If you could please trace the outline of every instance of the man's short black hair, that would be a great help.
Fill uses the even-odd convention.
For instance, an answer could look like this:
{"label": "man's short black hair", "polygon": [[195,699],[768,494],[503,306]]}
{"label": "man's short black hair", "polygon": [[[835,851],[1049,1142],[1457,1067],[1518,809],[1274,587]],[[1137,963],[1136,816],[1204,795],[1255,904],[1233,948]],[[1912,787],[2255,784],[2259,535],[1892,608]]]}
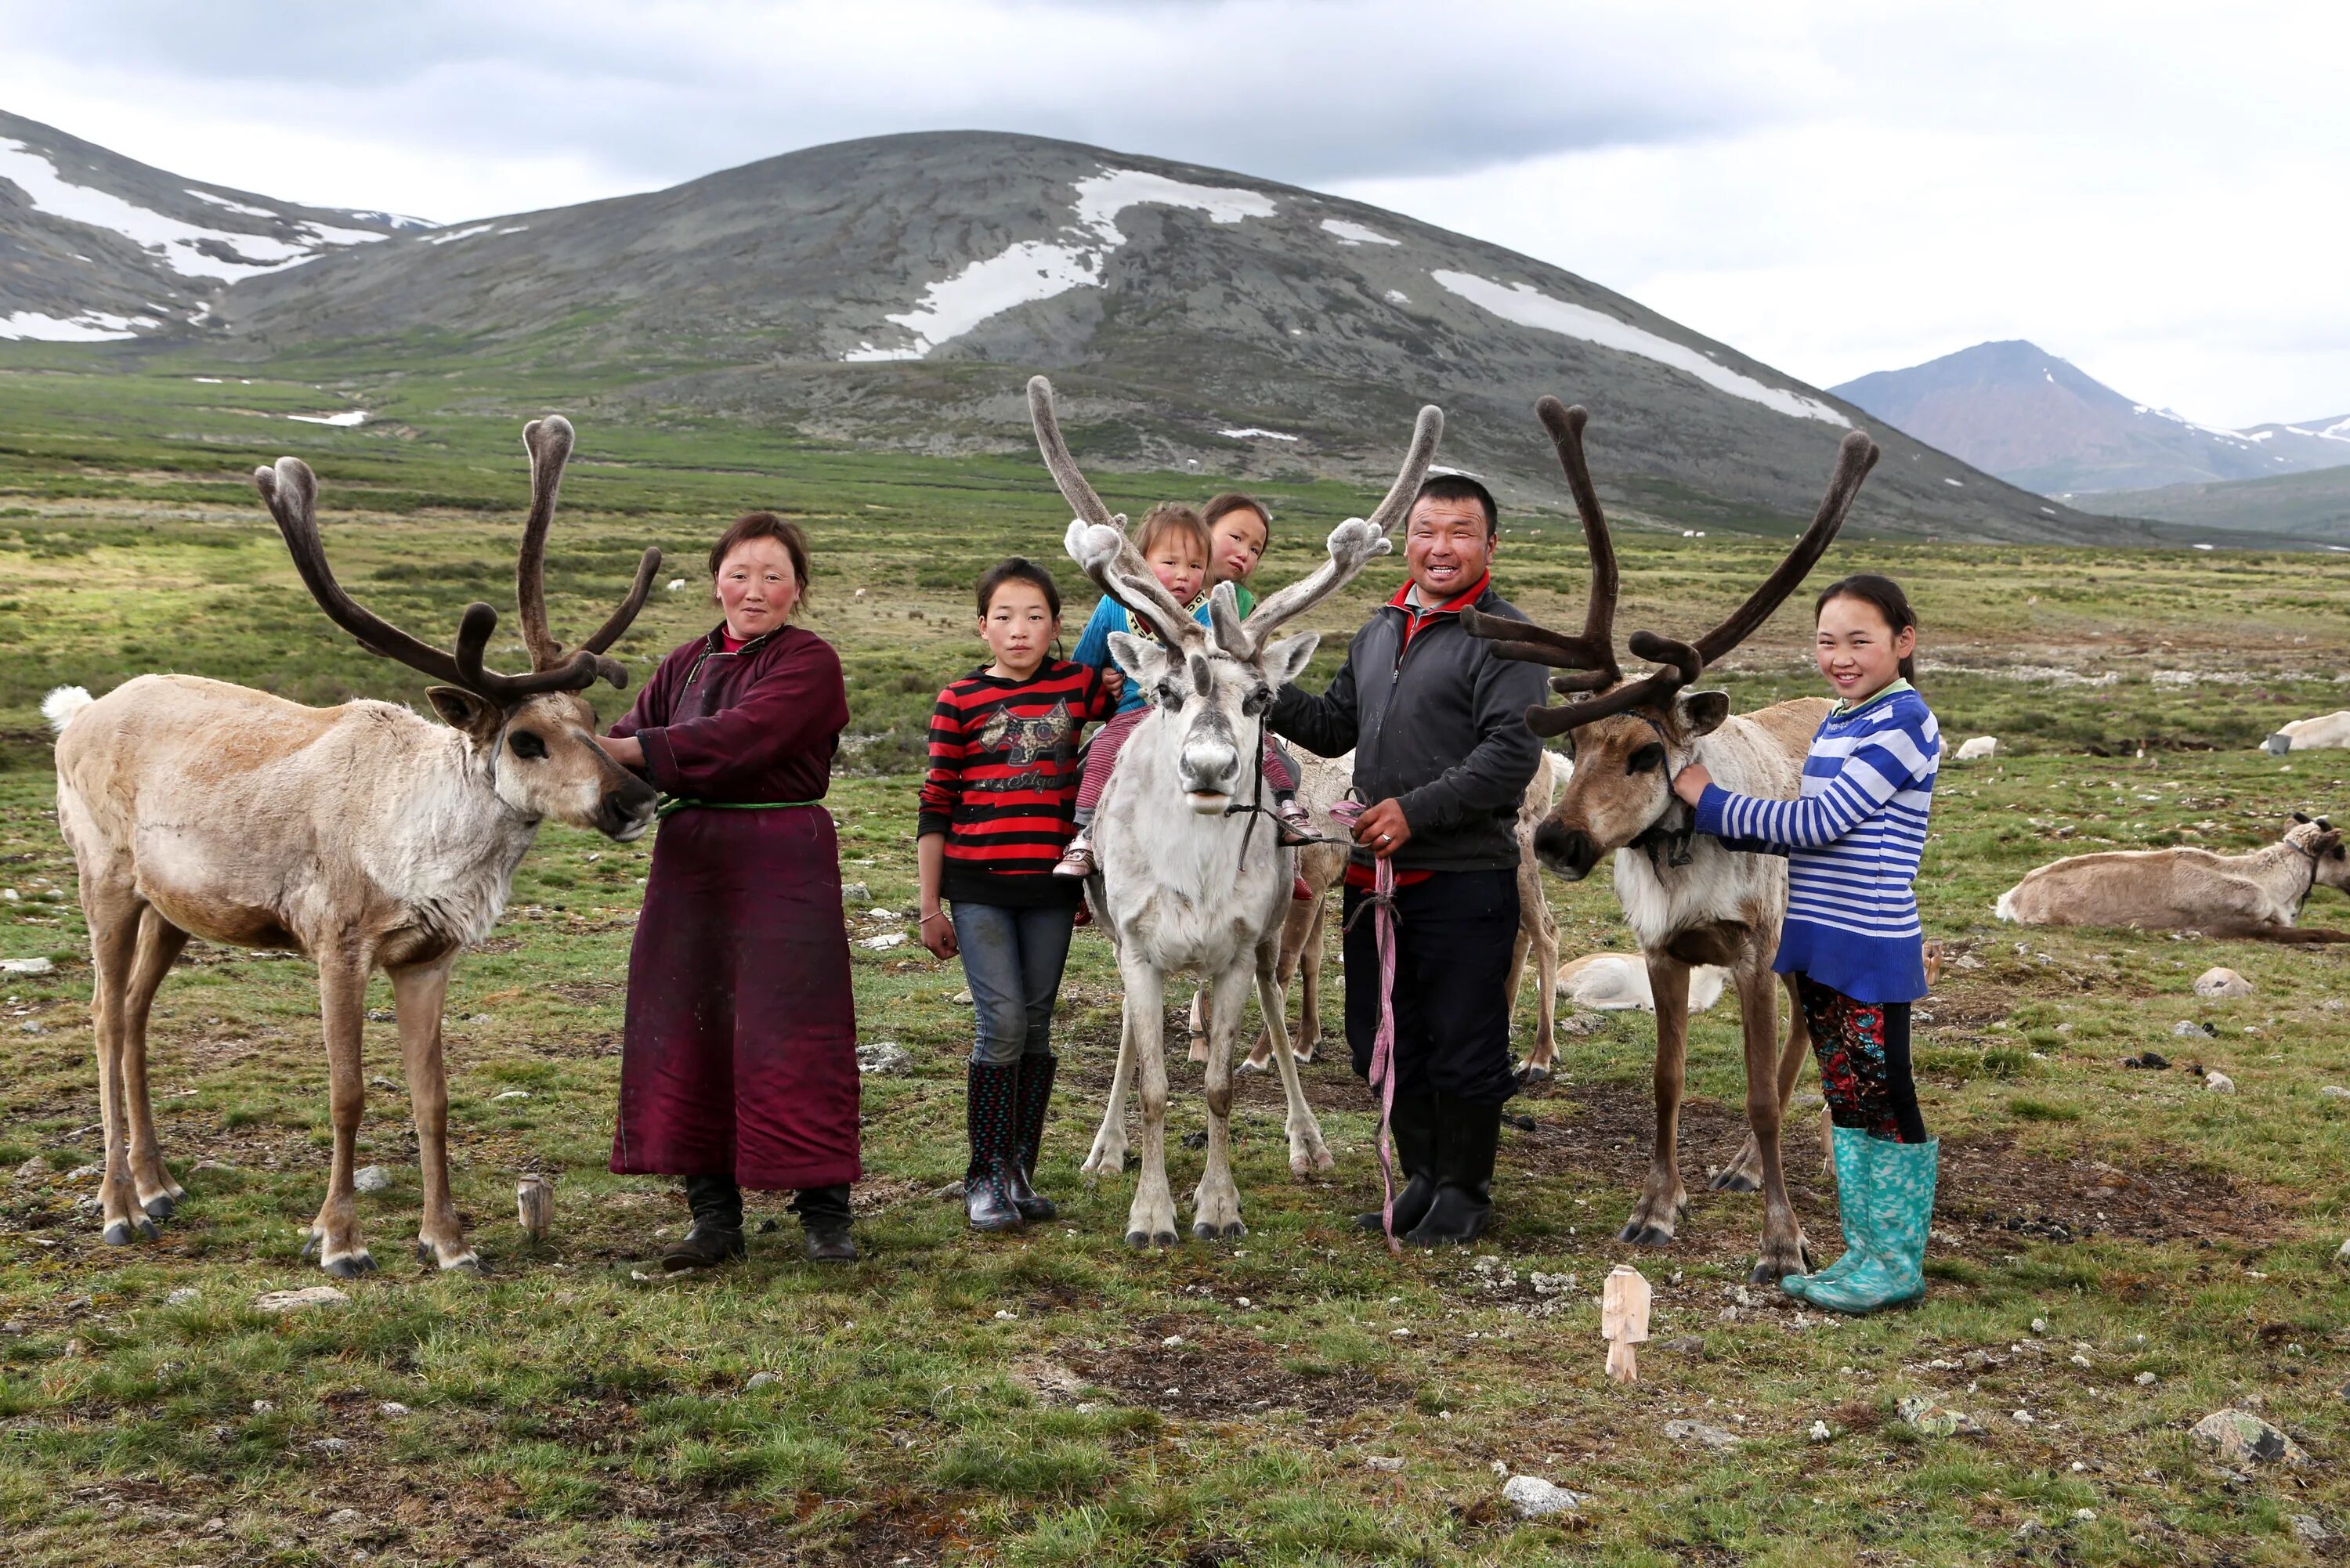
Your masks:
{"label": "man's short black hair", "polygon": [[1493,496],[1483,483],[1472,476],[1457,471],[1430,473],[1425,480],[1414,500],[1435,499],[1457,502],[1474,500],[1481,505],[1485,518],[1489,538],[1493,536],[1497,528],[1498,508]]}

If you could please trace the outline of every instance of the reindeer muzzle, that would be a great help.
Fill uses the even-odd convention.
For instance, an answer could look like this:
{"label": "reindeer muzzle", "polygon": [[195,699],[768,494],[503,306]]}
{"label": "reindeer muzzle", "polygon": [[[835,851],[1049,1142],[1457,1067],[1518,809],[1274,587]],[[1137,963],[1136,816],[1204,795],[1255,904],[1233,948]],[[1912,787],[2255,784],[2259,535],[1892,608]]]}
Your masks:
{"label": "reindeer muzzle", "polygon": [[1578,828],[1567,828],[1547,819],[1536,828],[1533,836],[1534,850],[1540,862],[1564,880],[1578,881],[1584,878],[1596,863],[1601,850],[1589,833]]}
{"label": "reindeer muzzle", "polygon": [[631,842],[641,836],[653,821],[659,794],[652,786],[630,775],[624,784],[604,794],[597,814],[597,827],[617,842]]}

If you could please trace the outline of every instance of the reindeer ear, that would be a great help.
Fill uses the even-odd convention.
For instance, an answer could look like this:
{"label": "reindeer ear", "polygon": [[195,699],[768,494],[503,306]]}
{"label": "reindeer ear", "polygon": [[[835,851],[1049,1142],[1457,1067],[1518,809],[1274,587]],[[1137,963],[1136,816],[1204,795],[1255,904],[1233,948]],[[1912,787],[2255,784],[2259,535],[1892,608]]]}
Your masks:
{"label": "reindeer ear", "polygon": [[1726,692],[1716,691],[1686,693],[1678,698],[1677,704],[1684,728],[1691,738],[1702,737],[1718,729],[1730,714],[1730,699]]}
{"label": "reindeer ear", "polygon": [[1169,652],[1159,645],[1125,632],[1110,632],[1107,639],[1110,654],[1120,669],[1145,691],[1153,691],[1167,676],[1170,669]]}
{"label": "reindeer ear", "polygon": [[2296,811],[2292,814],[2292,820],[2297,824],[2306,824],[2314,820],[2309,816],[2301,811]]}
{"label": "reindeer ear", "polygon": [[504,721],[502,708],[475,693],[458,687],[434,686],[428,688],[426,696],[442,722],[470,735],[477,743],[487,743],[494,739]]}
{"label": "reindeer ear", "polygon": [[1276,689],[1288,685],[1303,674],[1318,647],[1319,633],[1308,632],[1271,644],[1260,657],[1258,662],[1269,683]]}

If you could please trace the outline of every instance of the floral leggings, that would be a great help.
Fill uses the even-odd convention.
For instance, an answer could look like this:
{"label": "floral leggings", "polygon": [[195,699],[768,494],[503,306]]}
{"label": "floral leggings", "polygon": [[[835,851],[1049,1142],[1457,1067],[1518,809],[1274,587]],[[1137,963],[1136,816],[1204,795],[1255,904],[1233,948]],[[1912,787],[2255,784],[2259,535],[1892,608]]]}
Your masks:
{"label": "floral leggings", "polygon": [[1909,1003],[1864,1003],[1801,973],[1794,977],[1834,1125],[1860,1129],[1877,1138],[1904,1143],[1922,1143],[1928,1140],[1911,1075]]}

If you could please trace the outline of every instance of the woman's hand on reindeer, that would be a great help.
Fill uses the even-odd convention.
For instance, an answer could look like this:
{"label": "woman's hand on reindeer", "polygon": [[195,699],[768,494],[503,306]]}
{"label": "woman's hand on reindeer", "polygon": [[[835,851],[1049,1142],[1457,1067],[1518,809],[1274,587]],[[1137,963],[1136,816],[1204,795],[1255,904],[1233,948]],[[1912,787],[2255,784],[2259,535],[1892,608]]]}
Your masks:
{"label": "woman's hand on reindeer", "polygon": [[634,736],[616,738],[599,735],[596,737],[599,745],[613,761],[627,768],[641,770],[647,765],[642,743]]}
{"label": "woman's hand on reindeer", "polygon": [[920,916],[919,927],[920,940],[927,950],[937,959],[945,960],[958,955],[959,948],[950,918],[943,910],[934,909]]}
{"label": "woman's hand on reindeer", "polygon": [[1377,858],[1387,859],[1411,838],[1411,828],[1399,802],[1389,797],[1365,810],[1357,824],[1354,836],[1357,843],[1371,851]]}
{"label": "woman's hand on reindeer", "polygon": [[1680,800],[1693,807],[1699,804],[1704,790],[1712,782],[1710,774],[1702,764],[1692,762],[1673,777],[1671,787],[1673,792]]}

